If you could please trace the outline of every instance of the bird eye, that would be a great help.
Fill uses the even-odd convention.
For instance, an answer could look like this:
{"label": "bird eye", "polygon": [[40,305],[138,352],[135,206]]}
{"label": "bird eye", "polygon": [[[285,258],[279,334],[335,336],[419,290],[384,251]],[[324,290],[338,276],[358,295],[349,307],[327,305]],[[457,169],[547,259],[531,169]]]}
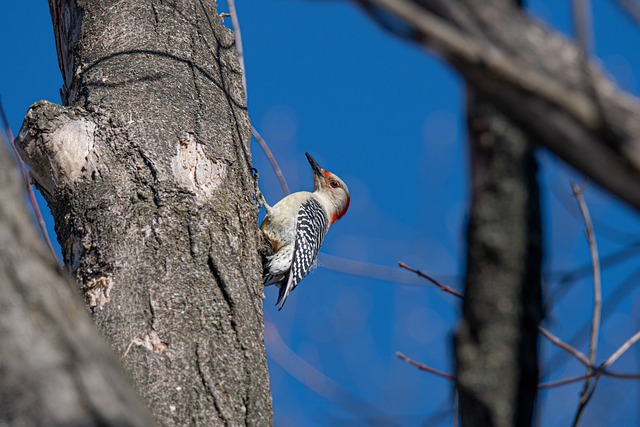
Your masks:
{"label": "bird eye", "polygon": [[333,188],[337,188],[339,187],[339,183],[337,181],[333,180],[330,182],[330,186]]}

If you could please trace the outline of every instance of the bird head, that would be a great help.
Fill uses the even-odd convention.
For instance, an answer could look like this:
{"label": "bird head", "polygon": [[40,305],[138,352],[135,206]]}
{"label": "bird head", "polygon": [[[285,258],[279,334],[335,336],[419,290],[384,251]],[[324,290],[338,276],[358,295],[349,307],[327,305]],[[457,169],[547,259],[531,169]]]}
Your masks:
{"label": "bird head", "polygon": [[324,198],[329,206],[325,206],[330,214],[329,222],[332,223],[338,220],[347,212],[350,202],[350,196],[348,188],[344,182],[336,175],[320,167],[309,153],[305,153],[313,171],[314,187],[313,192]]}

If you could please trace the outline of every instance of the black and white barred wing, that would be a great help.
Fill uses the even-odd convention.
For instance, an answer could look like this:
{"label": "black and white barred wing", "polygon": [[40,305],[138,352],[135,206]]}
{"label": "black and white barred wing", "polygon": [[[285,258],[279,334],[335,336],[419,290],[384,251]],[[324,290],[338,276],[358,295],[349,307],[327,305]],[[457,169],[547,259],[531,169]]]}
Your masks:
{"label": "black and white barred wing", "polygon": [[310,271],[316,260],[318,253],[328,229],[328,217],[321,205],[313,197],[301,205],[297,217],[295,243],[293,256],[288,278],[286,285],[280,288],[277,304],[281,302],[279,310],[282,308],[289,294]]}

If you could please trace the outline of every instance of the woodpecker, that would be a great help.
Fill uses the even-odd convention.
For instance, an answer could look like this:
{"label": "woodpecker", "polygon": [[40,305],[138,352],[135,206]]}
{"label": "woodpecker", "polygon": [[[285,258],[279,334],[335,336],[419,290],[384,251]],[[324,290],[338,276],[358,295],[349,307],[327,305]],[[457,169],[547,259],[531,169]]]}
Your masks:
{"label": "woodpecker", "polygon": [[267,214],[259,228],[272,247],[272,255],[266,257],[263,278],[264,286],[275,285],[280,289],[276,305],[281,304],[277,310],[281,310],[289,294],[310,271],[315,264],[318,253],[328,229],[347,212],[350,202],[350,195],[346,184],[336,175],[320,167],[309,153],[305,153],[313,172],[314,187],[312,192],[303,191],[290,194],[271,207],[261,198]]}

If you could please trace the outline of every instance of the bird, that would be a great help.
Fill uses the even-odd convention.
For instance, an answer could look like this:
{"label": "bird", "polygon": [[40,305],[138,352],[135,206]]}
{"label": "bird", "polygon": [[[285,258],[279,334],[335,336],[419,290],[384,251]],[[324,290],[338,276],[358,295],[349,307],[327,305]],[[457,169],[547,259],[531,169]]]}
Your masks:
{"label": "bird", "polygon": [[336,175],[322,168],[309,153],[305,153],[313,173],[314,188],[312,192],[302,191],[289,194],[272,207],[267,204],[262,195],[260,195],[260,203],[265,207],[266,215],[260,226],[260,230],[271,247],[271,255],[266,256],[264,263],[263,282],[264,286],[275,285],[280,289],[276,305],[280,304],[278,310],[282,309],[290,293],[309,272],[314,267],[319,250],[330,227],[345,215],[350,205],[350,195],[347,185]]}

